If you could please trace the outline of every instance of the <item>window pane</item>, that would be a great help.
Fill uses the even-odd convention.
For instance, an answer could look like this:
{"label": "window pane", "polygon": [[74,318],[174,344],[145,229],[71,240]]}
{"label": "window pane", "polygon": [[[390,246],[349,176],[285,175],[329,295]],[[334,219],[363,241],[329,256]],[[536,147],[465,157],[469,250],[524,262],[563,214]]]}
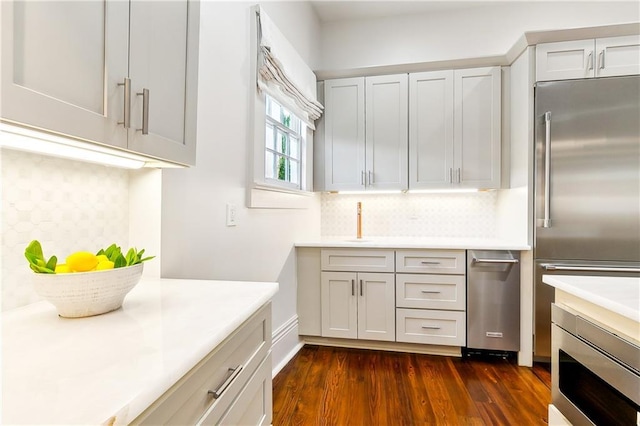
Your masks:
{"label": "window pane", "polygon": [[289,155],[294,158],[296,159],[300,159],[300,148],[299,141],[297,138],[291,137],[289,139],[289,146],[290,150]]}
{"label": "window pane", "polygon": [[266,153],[265,162],[265,177],[267,178],[274,179],[276,178],[275,171],[275,154],[271,152],[267,151]]}
{"label": "window pane", "polygon": [[266,147],[272,150],[275,150],[274,127],[268,123],[267,122],[265,136]]}
{"label": "window pane", "polygon": [[288,160],[284,157],[280,157],[279,155],[278,160],[277,179],[284,181],[289,181],[288,175],[289,177],[288,170],[289,168],[288,164]]}
{"label": "window pane", "polygon": [[295,184],[299,184],[300,179],[299,178],[300,173],[299,168],[299,163],[295,161],[291,161],[289,162],[290,166],[290,181]]}
{"label": "window pane", "polygon": [[287,135],[279,130],[277,132],[277,143],[276,150],[281,153],[286,154],[288,154],[288,150]]}
{"label": "window pane", "polygon": [[267,114],[274,119],[279,122],[281,122],[281,108],[279,104],[271,99],[270,98],[269,107],[267,111]]}

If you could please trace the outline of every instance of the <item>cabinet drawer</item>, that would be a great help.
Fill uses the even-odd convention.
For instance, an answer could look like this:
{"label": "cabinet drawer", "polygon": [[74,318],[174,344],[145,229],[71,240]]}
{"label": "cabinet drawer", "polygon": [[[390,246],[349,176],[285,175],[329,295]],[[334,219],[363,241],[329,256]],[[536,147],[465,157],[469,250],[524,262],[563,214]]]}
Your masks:
{"label": "cabinet drawer", "polygon": [[272,384],[271,355],[269,355],[259,367],[255,374],[251,378],[232,405],[224,414],[222,417],[206,415],[203,419],[200,425],[267,425],[271,424],[272,418]]}
{"label": "cabinet drawer", "polygon": [[[208,355],[135,420],[134,424],[194,424],[206,413],[224,413],[267,355],[271,346],[271,307],[270,302],[238,328],[235,332]],[[221,395],[217,398],[207,392],[216,390],[220,391]],[[230,369],[235,369],[240,372],[236,373]],[[223,384],[228,384],[225,390]]]}
{"label": "cabinet drawer", "polygon": [[465,311],[466,303],[466,295],[465,276],[461,275],[406,274],[396,274],[396,306],[402,308],[436,309]]}
{"label": "cabinet drawer", "polygon": [[419,273],[454,274],[465,274],[465,250],[398,250],[396,253],[396,272]]}
{"label": "cabinet drawer", "polygon": [[364,249],[359,250],[347,249],[325,249],[321,251],[321,268],[325,271],[373,272],[394,272],[395,268],[394,261],[394,250],[388,250]]}
{"label": "cabinet drawer", "polygon": [[438,345],[465,346],[466,342],[466,316],[464,312],[454,311],[423,310],[411,309],[402,309],[398,308],[396,311],[396,341],[401,342],[431,344]]}

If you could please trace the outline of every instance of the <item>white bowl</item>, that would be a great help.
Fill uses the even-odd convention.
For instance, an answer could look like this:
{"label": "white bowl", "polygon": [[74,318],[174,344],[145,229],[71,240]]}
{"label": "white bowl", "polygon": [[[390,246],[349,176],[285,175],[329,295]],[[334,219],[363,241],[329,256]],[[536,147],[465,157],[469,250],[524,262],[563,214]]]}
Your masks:
{"label": "white bowl", "polygon": [[100,271],[58,274],[50,274],[36,273],[32,274],[35,289],[38,294],[56,307],[59,315],[63,317],[75,318],[92,316],[110,312],[121,307],[126,294],[139,283],[143,270],[143,263],[132,266]]}

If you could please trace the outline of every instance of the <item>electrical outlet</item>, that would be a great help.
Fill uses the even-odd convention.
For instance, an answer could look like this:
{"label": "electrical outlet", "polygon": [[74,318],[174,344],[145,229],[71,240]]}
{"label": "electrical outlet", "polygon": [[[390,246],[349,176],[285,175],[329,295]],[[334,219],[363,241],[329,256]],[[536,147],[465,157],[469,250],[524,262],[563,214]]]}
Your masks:
{"label": "electrical outlet", "polygon": [[226,208],[226,225],[230,227],[232,226],[236,226],[237,224],[237,209],[235,204],[227,203]]}

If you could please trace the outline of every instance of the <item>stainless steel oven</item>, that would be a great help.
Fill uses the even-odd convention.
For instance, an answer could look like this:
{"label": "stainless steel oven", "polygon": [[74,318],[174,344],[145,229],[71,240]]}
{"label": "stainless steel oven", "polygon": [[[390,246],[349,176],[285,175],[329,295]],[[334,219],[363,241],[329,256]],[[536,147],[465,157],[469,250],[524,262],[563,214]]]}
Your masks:
{"label": "stainless steel oven", "polygon": [[574,425],[640,425],[640,347],[634,342],[612,333],[569,309],[552,304],[552,402],[561,413]]}

